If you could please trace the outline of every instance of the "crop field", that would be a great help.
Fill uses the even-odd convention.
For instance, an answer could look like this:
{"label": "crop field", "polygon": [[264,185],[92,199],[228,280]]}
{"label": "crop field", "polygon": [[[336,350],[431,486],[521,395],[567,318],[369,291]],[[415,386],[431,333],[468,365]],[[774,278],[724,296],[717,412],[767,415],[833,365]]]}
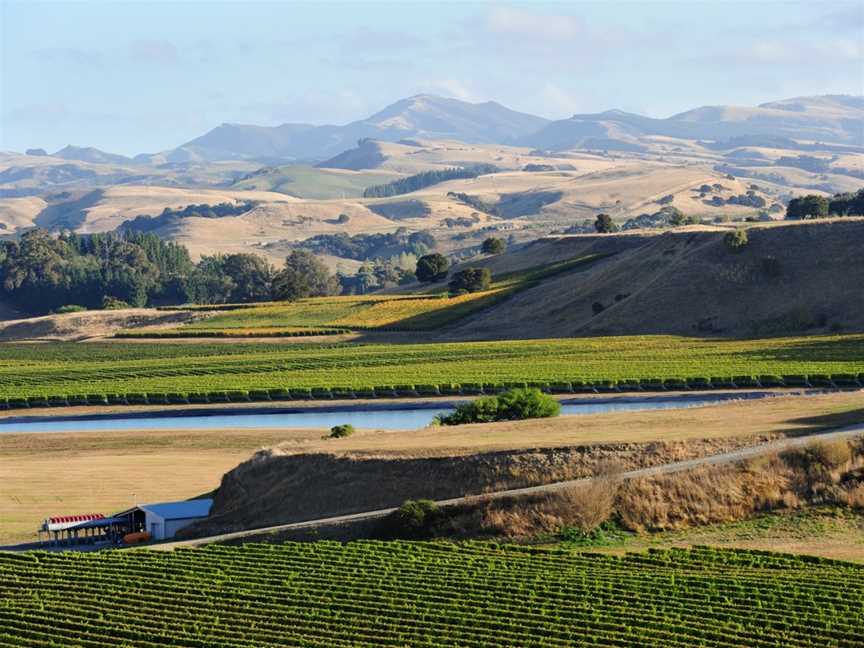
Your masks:
{"label": "crop field", "polygon": [[396,328],[400,330],[432,330],[485,306],[504,296],[504,288],[452,297],[441,295],[417,295],[310,298],[294,302],[225,311],[182,327],[178,331],[249,329],[272,329],[276,327],[302,327],[366,329],[379,328]]}
{"label": "crop field", "polygon": [[864,334],[752,340],[715,340],[666,336],[646,336],[401,345],[247,344],[94,343],[12,344],[0,345],[0,400],[0,405],[15,407],[77,404],[218,402],[343,397],[361,397],[484,393],[526,383],[559,392],[644,388],[648,390],[768,386],[859,386],[864,370]]}
{"label": "crop field", "polygon": [[703,548],[655,551],[618,557],[488,543],[320,542],[273,545],[213,546],[169,552],[119,551],[86,554],[40,553],[0,555],[0,645],[129,646],[407,646],[577,646],[848,647],[864,645],[864,567],[850,563],[752,551]]}
{"label": "crop field", "polygon": [[430,292],[412,294],[317,297],[288,302],[232,305],[188,308],[198,311],[214,310],[214,314],[174,329],[134,330],[125,331],[117,337],[154,338],[201,337],[284,336],[323,335],[353,330],[433,331],[493,304],[520,290],[524,290],[553,275],[587,266],[600,259],[602,255],[592,255],[497,276],[489,290],[450,297],[437,286]]}

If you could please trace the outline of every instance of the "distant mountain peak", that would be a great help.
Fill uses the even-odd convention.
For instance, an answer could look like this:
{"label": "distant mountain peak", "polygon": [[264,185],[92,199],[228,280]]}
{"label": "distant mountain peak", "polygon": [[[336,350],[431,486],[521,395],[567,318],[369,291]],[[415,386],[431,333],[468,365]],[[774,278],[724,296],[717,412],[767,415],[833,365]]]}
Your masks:
{"label": "distant mountain peak", "polygon": [[[367,118],[341,126],[313,126],[302,124],[287,124],[271,127],[224,124],[176,149],[210,160],[239,159],[321,160],[338,154],[354,146],[359,139],[371,138],[393,142],[406,138],[451,139],[473,143],[508,143],[537,130],[550,121],[544,118],[512,110],[495,102],[474,103],[428,93],[420,93],[396,101]],[[170,151],[161,157],[171,156]]]}
{"label": "distant mountain peak", "polygon": [[93,147],[82,147],[69,144],[56,152],[52,156],[64,159],[81,161],[93,163],[106,163],[121,164],[131,162],[131,158],[121,155],[109,153]]}

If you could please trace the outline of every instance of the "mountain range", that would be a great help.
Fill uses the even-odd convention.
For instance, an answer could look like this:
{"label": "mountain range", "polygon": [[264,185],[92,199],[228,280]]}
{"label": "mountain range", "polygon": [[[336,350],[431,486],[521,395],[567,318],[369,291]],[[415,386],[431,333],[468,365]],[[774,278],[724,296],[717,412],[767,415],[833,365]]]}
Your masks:
{"label": "mountain range", "polygon": [[[422,94],[403,99],[364,119],[341,125],[285,124],[273,127],[225,123],[177,148],[159,153],[138,155],[130,161],[141,164],[182,164],[228,160],[251,160],[267,163],[298,161],[319,162],[353,147],[359,140],[370,139],[394,142],[411,138],[456,140],[471,143],[518,145],[553,151],[575,149],[641,150],[649,137],[667,137],[706,141],[733,146],[781,144],[786,147],[816,142],[838,145],[864,146],[864,96],[832,95],[793,98],[752,107],[726,106],[705,106],[661,119],[616,110],[578,115],[555,121],[509,109],[496,102],[471,103],[451,98]],[[68,146],[53,155],[66,159],[117,164],[130,162],[129,158],[92,149]]]}

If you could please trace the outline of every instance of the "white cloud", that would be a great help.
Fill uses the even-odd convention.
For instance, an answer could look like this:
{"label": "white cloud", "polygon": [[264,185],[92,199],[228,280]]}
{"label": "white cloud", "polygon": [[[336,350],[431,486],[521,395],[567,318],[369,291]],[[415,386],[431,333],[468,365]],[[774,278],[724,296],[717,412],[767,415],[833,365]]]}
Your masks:
{"label": "white cloud", "polygon": [[421,84],[421,91],[433,94],[439,94],[464,101],[477,102],[482,100],[474,90],[467,84],[457,79],[442,79],[427,81]]}
{"label": "white cloud", "polygon": [[485,28],[496,35],[536,40],[553,41],[563,41],[575,38],[583,32],[583,24],[577,19],[569,15],[533,13],[524,9],[515,8],[500,7],[493,9],[485,18]]}

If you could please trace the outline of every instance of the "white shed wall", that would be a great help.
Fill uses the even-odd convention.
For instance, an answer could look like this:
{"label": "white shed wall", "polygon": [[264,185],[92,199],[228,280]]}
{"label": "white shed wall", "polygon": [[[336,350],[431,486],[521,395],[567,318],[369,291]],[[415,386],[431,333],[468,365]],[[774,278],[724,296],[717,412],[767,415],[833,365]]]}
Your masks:
{"label": "white shed wall", "polygon": [[145,530],[151,534],[152,539],[157,540],[161,540],[166,538],[165,531],[166,524],[164,519],[150,512],[145,510]]}
{"label": "white shed wall", "polygon": [[167,520],[155,514],[145,510],[145,530],[150,533],[153,540],[171,539],[181,529],[205,517],[201,517],[180,519],[171,519]]}

